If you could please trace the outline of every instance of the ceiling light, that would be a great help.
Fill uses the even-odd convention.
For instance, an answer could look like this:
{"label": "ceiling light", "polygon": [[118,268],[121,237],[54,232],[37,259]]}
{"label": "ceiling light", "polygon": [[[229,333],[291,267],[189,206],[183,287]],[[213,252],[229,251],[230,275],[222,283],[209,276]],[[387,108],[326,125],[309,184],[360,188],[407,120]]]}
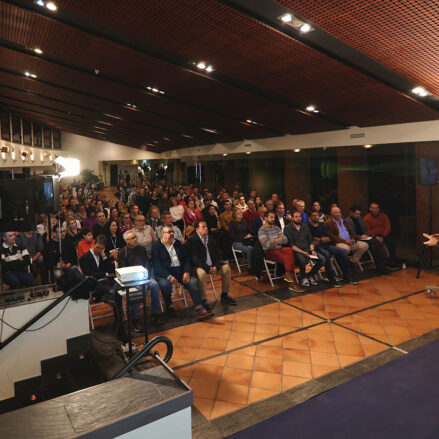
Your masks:
{"label": "ceiling light", "polygon": [[423,87],[416,87],[412,89],[412,92],[417,95],[421,97],[425,97],[429,95],[430,95],[430,93],[426,91]]}
{"label": "ceiling light", "polygon": [[31,72],[30,77],[35,78],[37,78],[37,75],[32,73]]}
{"label": "ceiling light", "polygon": [[248,119],[247,118],[246,122],[251,124],[254,122],[252,120]]}
{"label": "ceiling light", "polygon": [[41,6],[45,6],[44,1],[42,0],[37,0],[37,5]]}
{"label": "ceiling light", "polygon": [[57,6],[52,2],[51,1],[47,3],[46,4],[46,8],[52,11],[56,11],[57,10]]}
{"label": "ceiling light", "polygon": [[165,137],[164,136],[164,140],[169,141],[171,141],[171,138]]}
{"label": "ceiling light", "polygon": [[126,103],[126,107],[127,106],[134,109],[137,108],[136,105],[130,103]]}
{"label": "ceiling light", "polygon": [[208,65],[206,68],[206,72],[211,73],[213,70],[214,72],[214,69],[212,65]]}
{"label": "ceiling light", "polygon": [[224,153],[222,154],[223,156],[224,157],[228,156],[228,153]]}
{"label": "ceiling light", "polygon": [[105,116],[120,120],[122,120],[122,117],[117,116],[109,113],[104,113]]}
{"label": "ceiling light", "polygon": [[190,135],[184,134],[183,134],[180,136],[191,139],[195,139],[196,138]]}
{"label": "ceiling light", "polygon": [[[80,162],[78,159],[70,158],[66,158],[59,156],[55,158],[55,162],[59,167],[59,177],[61,178],[75,176],[79,175],[80,171]],[[52,158],[49,159],[52,160]]]}
{"label": "ceiling light", "polygon": [[247,151],[246,154],[249,155],[251,154],[251,151]]}
{"label": "ceiling light", "polygon": [[201,128],[202,130],[211,134],[218,134],[218,131],[216,129],[208,128]]}
{"label": "ceiling light", "polygon": [[295,150],[294,148],[294,152],[298,153],[299,152],[302,150],[300,148],[296,148]]}
{"label": "ceiling light", "polygon": [[30,76],[30,72],[27,71],[23,74],[27,77],[29,77]]}
{"label": "ceiling light", "polygon": [[311,24],[310,26],[308,23],[304,23],[304,24],[300,26],[299,30],[303,33],[306,33],[312,30]]}
{"label": "ceiling light", "polygon": [[306,111],[311,112],[317,112],[319,111],[315,109],[317,108],[313,105],[310,105],[306,107]]}
{"label": "ceiling light", "polygon": [[43,52],[42,50],[38,48],[35,48],[33,49],[35,53],[40,54],[44,53]]}
{"label": "ceiling light", "polygon": [[107,122],[98,120],[98,121],[95,122],[98,123],[112,126],[114,124]]}
{"label": "ceiling light", "polygon": [[293,19],[293,18],[292,14],[288,13],[285,14],[280,17],[281,21],[283,21],[285,23],[290,23]]}
{"label": "ceiling light", "polygon": [[158,144],[159,142],[160,141],[154,140],[153,143]]}
{"label": "ceiling light", "polygon": [[364,145],[364,149],[365,148],[367,149],[372,148],[373,145],[371,144],[368,144]]}
{"label": "ceiling light", "polygon": [[200,68],[198,69],[202,70],[206,69],[207,66],[206,65],[204,62],[199,62],[196,64],[197,68]]}

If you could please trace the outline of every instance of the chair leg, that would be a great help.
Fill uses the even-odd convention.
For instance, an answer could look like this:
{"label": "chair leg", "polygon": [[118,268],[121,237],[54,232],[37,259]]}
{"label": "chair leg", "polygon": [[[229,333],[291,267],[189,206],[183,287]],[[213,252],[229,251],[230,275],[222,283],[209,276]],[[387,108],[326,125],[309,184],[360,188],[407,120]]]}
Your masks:
{"label": "chair leg", "polygon": [[268,267],[267,261],[264,259],[265,270],[266,270],[269,280],[270,283],[273,288],[274,286],[274,284],[272,278],[271,273]]}
{"label": "chair leg", "polygon": [[216,300],[218,300],[218,297],[216,292],[216,288],[215,288],[212,275],[209,275],[210,279],[210,281],[214,295]]}
{"label": "chair leg", "polygon": [[241,273],[241,269],[238,261],[237,255],[235,251],[232,246],[232,251],[235,261],[236,265],[238,269],[239,273]]}
{"label": "chair leg", "polygon": [[88,305],[89,316],[91,324],[92,331],[93,330],[95,329],[93,319],[91,308],[91,306],[90,301]]}
{"label": "chair leg", "polygon": [[180,285],[180,292],[183,296],[186,309],[188,306],[186,296],[183,285]]}

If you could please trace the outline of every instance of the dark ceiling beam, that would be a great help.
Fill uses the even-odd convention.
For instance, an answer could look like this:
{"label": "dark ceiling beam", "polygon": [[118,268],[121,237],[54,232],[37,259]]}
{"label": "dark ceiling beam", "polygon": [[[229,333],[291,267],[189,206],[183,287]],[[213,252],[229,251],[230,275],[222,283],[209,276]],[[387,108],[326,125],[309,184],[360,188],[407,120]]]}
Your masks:
{"label": "dark ceiling beam", "polygon": [[[335,37],[319,28],[308,20],[301,17],[291,10],[273,0],[217,0],[218,2],[228,6],[237,11],[263,23],[286,36],[302,43],[336,60],[397,91],[410,99],[414,100],[435,110],[439,111],[439,98],[432,95],[424,98],[419,97],[411,93],[412,89],[419,85],[412,82]],[[303,33],[282,22],[278,17],[290,12],[296,18],[312,25],[314,31]]]}
{"label": "dark ceiling beam", "polygon": [[[165,99],[176,103],[182,105],[194,108],[203,112],[217,116],[239,123],[243,120],[231,114],[198,104],[173,96],[168,93],[164,95],[158,95],[147,90],[146,87],[130,81],[100,71],[98,75],[91,69],[70,62],[64,59],[47,54],[36,55],[32,49],[4,39],[0,39],[0,46],[32,57],[36,59],[42,59],[46,61],[65,68],[88,75],[94,78],[100,78],[115,84],[126,87],[146,95],[152,96],[158,99]],[[183,120],[173,118],[163,114],[149,110],[142,110],[152,115],[174,121],[199,129],[203,127]],[[265,125],[259,127],[276,135],[283,135],[284,133]]]}
{"label": "dark ceiling beam", "polygon": [[210,73],[203,73],[193,64],[197,61],[171,52],[151,44],[140,38],[134,35],[126,33],[112,27],[96,21],[70,10],[59,7],[56,12],[51,12],[47,8],[39,6],[30,0],[3,0],[4,2],[31,12],[52,20],[85,32],[139,52],[177,66],[198,75],[202,76],[211,80],[215,80],[263,98],[269,101],[287,106],[303,114],[325,120],[340,127],[348,127],[347,123],[331,116],[323,112],[315,113],[309,113],[305,111],[304,106],[288,98],[237,79],[223,72],[216,70]]}

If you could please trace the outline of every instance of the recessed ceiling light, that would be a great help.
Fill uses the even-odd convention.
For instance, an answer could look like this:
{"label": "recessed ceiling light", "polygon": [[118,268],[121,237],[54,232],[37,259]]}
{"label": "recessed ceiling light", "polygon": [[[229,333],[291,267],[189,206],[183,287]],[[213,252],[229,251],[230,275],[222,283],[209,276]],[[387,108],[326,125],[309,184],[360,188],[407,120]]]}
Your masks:
{"label": "recessed ceiling light", "polygon": [[27,71],[23,74],[27,77],[29,77],[30,76],[30,72]]}
{"label": "recessed ceiling light", "polygon": [[310,105],[306,107],[306,111],[311,112],[316,112],[316,107],[314,105]]}
{"label": "recessed ceiling light", "polygon": [[247,151],[246,154],[249,155],[251,154],[251,151]]}
{"label": "recessed ceiling light", "polygon": [[312,29],[311,25],[307,24],[309,23],[304,23],[304,24],[300,26],[299,30],[303,33],[307,33],[311,31]]}
{"label": "recessed ceiling light", "polygon": [[200,128],[204,131],[212,134],[218,134],[218,131],[216,129],[208,128]]}
{"label": "recessed ceiling light", "polygon": [[299,152],[302,150],[300,148],[296,148],[295,150],[294,148],[294,152],[298,153]]}
{"label": "recessed ceiling light", "polygon": [[288,13],[285,13],[287,14],[283,14],[280,18],[282,22],[283,21],[285,23],[290,23],[293,19],[293,18],[292,14]]}
{"label": "recessed ceiling light", "polygon": [[31,72],[30,77],[35,78],[37,78],[37,75],[32,73]]}
{"label": "recessed ceiling light", "polygon": [[122,117],[117,116],[109,113],[104,113],[105,116],[120,120],[122,120]]}
{"label": "recessed ceiling light", "polygon": [[371,144],[368,144],[364,145],[364,149],[365,148],[367,149],[372,148],[373,145]]}
{"label": "recessed ceiling light", "polygon": [[425,97],[431,94],[422,87],[416,87],[412,89],[412,92],[417,95],[421,97]]}
{"label": "recessed ceiling light", "polygon": [[196,64],[197,68],[200,68],[198,69],[202,70],[206,69],[207,66],[206,65],[204,62],[199,62]]}
{"label": "recessed ceiling light", "polygon": [[247,119],[246,122],[251,124],[252,122],[253,124],[253,121],[249,119]]}
{"label": "recessed ceiling light", "polygon": [[57,6],[52,2],[51,1],[47,3],[46,4],[46,8],[52,11],[56,11],[57,10]]}
{"label": "recessed ceiling light", "polygon": [[224,153],[222,154],[224,157],[228,156],[228,153]]}
{"label": "recessed ceiling light", "polygon": [[180,136],[191,139],[195,139],[196,138],[190,135],[184,134],[183,134]]}
{"label": "recessed ceiling light", "polygon": [[98,121],[95,122],[98,123],[99,123],[112,126],[114,124],[112,124],[108,122],[98,120]]}
{"label": "recessed ceiling light", "polygon": [[126,106],[131,107],[129,108],[136,109],[137,108],[136,105],[130,103],[126,103]]}
{"label": "recessed ceiling light", "polygon": [[164,137],[164,140],[169,141],[171,141],[171,138],[167,137]]}
{"label": "recessed ceiling light", "polygon": [[42,0],[38,0],[36,1],[37,5],[41,6],[45,6],[44,1]]}
{"label": "recessed ceiling light", "polygon": [[206,68],[206,72],[211,73],[213,70],[214,72],[214,69],[212,65],[208,65]]}
{"label": "recessed ceiling light", "polygon": [[158,144],[159,142],[160,141],[154,140],[153,143]]}
{"label": "recessed ceiling light", "polygon": [[33,49],[35,53],[40,54],[44,53],[43,52],[42,50],[38,48],[35,48]]}

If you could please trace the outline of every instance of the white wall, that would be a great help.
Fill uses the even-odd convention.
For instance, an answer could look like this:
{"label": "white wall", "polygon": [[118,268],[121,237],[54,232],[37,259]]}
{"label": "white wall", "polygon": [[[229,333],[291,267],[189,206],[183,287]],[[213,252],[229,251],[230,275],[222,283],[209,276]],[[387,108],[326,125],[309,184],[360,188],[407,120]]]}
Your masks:
{"label": "white wall", "polygon": [[94,171],[95,175],[99,175],[99,162],[109,161],[132,160],[157,159],[161,158],[160,154],[150,152],[139,149],[112,143],[65,132],[62,132],[62,149],[66,156],[79,159],[81,163],[81,170],[88,168]]}

